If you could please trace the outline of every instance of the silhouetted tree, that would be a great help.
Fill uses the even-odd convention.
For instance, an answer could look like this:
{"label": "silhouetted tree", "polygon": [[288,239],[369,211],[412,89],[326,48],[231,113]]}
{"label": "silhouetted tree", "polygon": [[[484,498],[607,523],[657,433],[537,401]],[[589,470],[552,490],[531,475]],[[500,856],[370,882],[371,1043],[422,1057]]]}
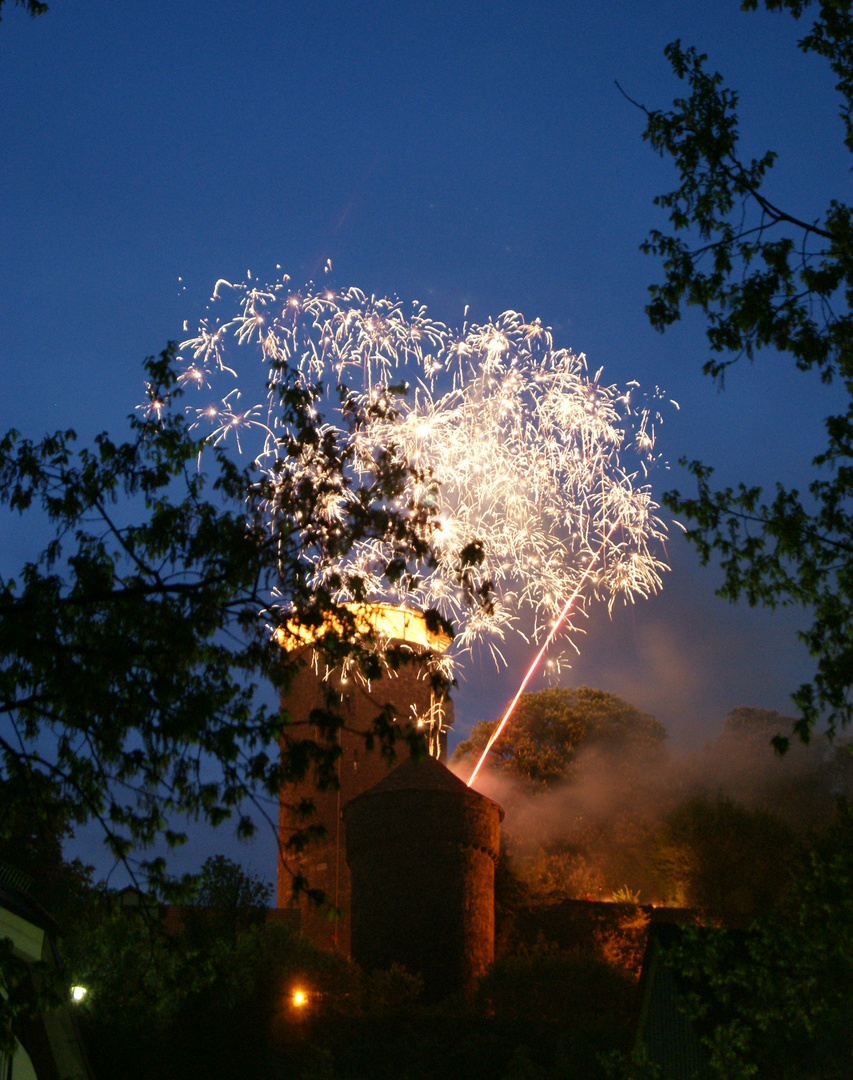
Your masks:
{"label": "silhouetted tree", "polygon": [[73,819],[69,819],[68,807],[57,801],[55,788],[49,778],[37,773],[32,775],[11,777],[0,783],[0,860],[13,870],[25,875],[24,885],[28,894],[42,906],[57,921],[61,933],[84,914],[92,888],[92,868],[77,858],[65,860],[62,844],[73,835]]}
{"label": "silhouetted tree", "polygon": [[[53,538],[14,578],[0,579],[0,777],[16,792],[44,777],[57,813],[76,823],[96,820],[118,859],[163,837],[170,845],[184,840],[176,815],[235,822],[238,835],[250,835],[256,827],[250,811],[256,793],[277,796],[282,784],[315,767],[333,783],[338,713],[330,701],[320,741],[292,736],[286,711],[260,703],[254,686],[285,687],[300,661],[283,652],[272,630],[296,624],[316,632],[316,645],[334,665],[346,655],[378,676],[369,630],[356,626],[350,611],[335,604],[332,593],[348,579],[347,555],[361,539],[381,539],[387,553],[385,568],[397,578],[429,557],[430,511],[389,509],[402,478],[399,465],[378,454],[371,475],[351,469],[352,444],[326,426],[315,405],[320,388],[306,388],[295,371],[279,372],[282,467],[271,476],[237,468],[222,450],[192,435],[178,402],[181,393],[171,348],[146,364],[150,382],[147,410],[130,419],[130,440],[119,444],[103,433],[92,448],[76,450],[74,432],[60,432],[34,444],[12,431],[0,438],[0,504],[52,528]],[[388,717],[379,715],[373,735],[386,742],[396,733]],[[356,430],[364,418],[353,404],[346,412]],[[162,875],[163,859],[147,862],[148,874]],[[317,579],[317,559],[330,571],[325,585]]]}
{"label": "silhouetted tree", "polygon": [[[662,331],[680,318],[684,307],[699,307],[705,315],[711,355],[703,370],[721,382],[728,366],[767,348],[790,358],[797,369],[840,384],[844,395],[839,412],[826,418],[826,449],[812,461],[816,474],[806,497],[780,483],[769,497],[748,482],[714,491],[711,467],[698,461],[686,462],[697,483],[698,495],[690,497],[674,490],[664,497],[665,504],[693,524],[686,534],[705,562],[718,557],[726,576],[720,594],[732,600],[744,598],[752,605],[799,605],[808,613],[812,625],[800,635],[818,664],[815,677],[796,690],[797,733],[806,740],[818,720],[826,719],[832,731],[853,719],[853,510],[853,312],[853,207],[829,196],[825,213],[815,221],[775,204],[764,183],[777,155],[769,150],[756,159],[744,155],[739,144],[738,94],[724,86],[722,76],[706,67],[707,56],[675,40],[665,50],[676,76],[687,84],[688,94],[666,109],[646,109],[645,140],[677,166],[679,186],[654,200],[668,213],[670,231],[652,230],[642,249],[663,259],[664,282],[653,286],[647,312],[653,326]],[[853,151],[853,16],[849,0],[764,0],[767,10],[788,11],[797,19],[809,10],[816,16],[798,46],[825,59],[835,77],[844,142]],[[743,0],[743,9],[757,9],[760,0]]]}
{"label": "silhouetted tree", "polygon": [[668,890],[667,899],[672,902],[744,920],[771,908],[790,882],[796,845],[794,831],[777,817],[766,810],[746,807],[722,796],[709,798],[696,796],[682,803],[667,815],[657,835],[655,856]]}
{"label": "silhouetted tree", "polygon": [[[38,0],[13,0],[16,5],[25,7],[30,16],[35,16],[45,13],[48,9],[48,4]],[[0,0],[0,8],[1,10],[5,0]]]}
{"label": "silhouetted tree", "polygon": [[236,940],[238,934],[252,925],[259,925],[263,923],[272,893],[272,886],[252,873],[246,871],[239,864],[223,855],[216,855],[206,860],[201,869],[197,891],[192,905],[183,911],[183,921],[187,934],[195,941],[219,937]]}

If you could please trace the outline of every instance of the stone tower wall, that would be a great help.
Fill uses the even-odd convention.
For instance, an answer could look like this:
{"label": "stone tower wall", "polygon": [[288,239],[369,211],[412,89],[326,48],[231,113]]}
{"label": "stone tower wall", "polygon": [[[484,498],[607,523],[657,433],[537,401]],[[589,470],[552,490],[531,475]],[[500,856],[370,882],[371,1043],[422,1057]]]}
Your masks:
{"label": "stone tower wall", "polygon": [[396,962],[423,976],[426,999],[436,1001],[460,990],[471,990],[494,958],[494,873],[499,847],[500,807],[471,790],[458,791],[430,790],[371,791],[351,802],[346,811],[348,859],[352,881],[352,957],[366,969],[386,969]]}
{"label": "stone tower wall", "polygon": [[[370,730],[383,705],[391,704],[401,727],[418,715],[427,715],[434,700],[427,664],[415,656],[395,671],[386,667],[383,677],[368,684],[354,678],[342,682],[337,672],[325,680],[311,663],[311,649],[305,648],[300,657],[303,663],[282,703],[291,715],[293,737],[315,738],[319,734],[309,718],[312,710],[325,707],[325,693],[330,687],[341,695],[341,714],[345,725],[337,737],[341,750],[337,774],[339,789],[317,790],[316,777],[310,774],[302,782],[286,786],[281,793],[279,815],[280,846],[302,824],[291,809],[303,798],[312,799],[318,812],[311,822],[323,824],[327,838],[313,842],[301,855],[280,851],[277,881],[277,906],[283,908],[292,905],[292,873],[301,870],[312,888],[322,889],[343,916],[334,920],[304,899],[300,901],[302,931],[318,946],[350,952],[350,875],[346,860],[346,827],[342,811],[349,801],[381,781],[410,751],[402,739],[395,743],[396,760],[388,762],[377,743],[367,752],[363,734]],[[446,727],[452,723],[452,704],[445,700],[443,706]]]}

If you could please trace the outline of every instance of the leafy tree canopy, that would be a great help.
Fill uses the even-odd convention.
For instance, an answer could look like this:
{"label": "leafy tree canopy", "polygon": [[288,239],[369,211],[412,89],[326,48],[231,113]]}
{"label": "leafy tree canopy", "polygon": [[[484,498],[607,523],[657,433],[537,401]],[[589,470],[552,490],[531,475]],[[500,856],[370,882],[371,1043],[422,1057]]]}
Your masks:
{"label": "leafy tree canopy", "polygon": [[226,856],[216,855],[206,860],[201,869],[193,905],[182,910],[182,921],[187,938],[195,945],[202,945],[212,939],[221,938],[235,940],[240,932],[253,925],[263,924],[272,893],[271,885]]}
{"label": "leafy tree canopy", "polygon": [[23,874],[29,895],[52,915],[63,930],[83,915],[90,892],[92,867],[85,865],[78,857],[66,862],[63,853],[63,842],[73,833],[66,809],[56,797],[56,790],[50,780],[42,775],[30,775],[24,783],[20,778],[8,778],[0,784],[0,862],[18,873],[9,878],[14,883]]}
{"label": "leafy tree canopy", "polygon": [[[250,811],[260,797],[276,797],[283,782],[325,762],[327,776],[334,778],[336,714],[333,701],[322,719],[327,737],[316,742],[292,738],[284,710],[258,704],[256,683],[285,688],[299,661],[279,648],[273,630],[296,623],[316,630],[317,644],[335,664],[345,653],[377,676],[367,631],[333,603],[332,590],[343,581],[357,597],[359,582],[347,575],[347,555],[360,540],[376,539],[385,553],[378,566],[399,578],[429,559],[430,511],[415,507],[390,508],[403,480],[399,465],[378,454],[371,474],[353,472],[350,441],[324,423],[316,408],[322,389],[305,387],[293,372],[281,371],[282,467],[272,476],[238,468],[219,450],[193,437],[176,402],[180,394],[171,348],[146,364],[150,381],[148,409],[132,418],[127,442],[100,435],[92,448],[76,449],[74,432],[60,432],[33,444],[12,430],[0,438],[0,503],[53,534],[43,551],[11,578],[0,578],[0,775],[8,793],[49,789],[56,812],[68,824],[97,820],[118,859],[163,838],[172,845],[185,840],[176,814],[218,823],[230,819],[243,837],[256,828]],[[387,742],[395,736],[389,719],[378,717],[375,735]],[[163,876],[163,860],[143,864],[154,877]],[[352,405],[347,416],[355,431],[364,419]],[[317,564],[334,570],[318,584]]]}
{"label": "leafy tree canopy", "polygon": [[[800,635],[817,663],[816,676],[793,694],[799,715],[794,728],[803,740],[822,719],[831,732],[853,720],[853,506],[853,208],[828,194],[825,213],[815,221],[775,204],[766,192],[766,179],[777,158],[772,150],[753,157],[741,150],[737,93],[725,87],[722,76],[708,67],[707,56],[677,40],[665,48],[674,72],[688,89],[668,110],[646,109],[645,140],[677,167],[678,187],[654,200],[668,215],[669,230],[652,229],[642,249],[662,259],[664,282],[652,286],[647,312],[653,326],[662,331],[679,319],[685,307],[699,307],[706,317],[710,356],[703,370],[721,382],[729,365],[768,349],[791,358],[798,369],[841,384],[847,395],[843,409],[825,420],[826,448],[812,462],[816,473],[807,495],[778,483],[773,495],[747,483],[714,491],[711,467],[697,461],[685,463],[699,485],[696,497],[670,491],[663,501],[692,523],[687,535],[705,562],[718,557],[725,574],[721,596],[769,606],[799,605],[811,612],[811,626]],[[808,10],[815,18],[798,46],[825,59],[835,77],[844,144],[853,152],[853,17],[849,0],[764,0],[764,7],[802,17]],[[742,0],[743,9],[758,8],[758,0]]]}
{"label": "leafy tree canopy", "polygon": [[853,955],[849,946],[853,924],[853,852],[850,813],[842,812],[836,824],[802,862],[791,888],[774,908],[757,919],[745,939],[723,928],[688,929],[680,946],[672,950],[669,961],[695,989],[686,999],[687,1012],[702,1033],[709,1058],[709,1076],[730,1079],[756,1077],[849,1077],[853,1048]]}
{"label": "leafy tree canopy", "polygon": [[[850,945],[853,919],[853,820],[849,811],[842,809],[831,829],[809,850],[800,853],[787,889],[744,930],[715,925],[681,926],[663,952],[662,963],[677,973],[680,1015],[669,1020],[682,1026],[686,1015],[703,1046],[707,1062],[700,1075],[711,1080],[750,1080],[767,1077],[776,1080],[799,1080],[804,1077],[840,1080],[850,1076],[853,1057],[853,961]],[[652,1061],[641,1049],[637,1055],[613,1054],[606,1074],[613,1080],[662,1080],[667,1061]]]}
{"label": "leafy tree canopy", "polygon": [[748,737],[756,736],[769,740],[771,736],[786,728],[790,728],[795,718],[780,713],[776,710],[747,706],[739,706],[729,711],[723,721],[723,733]]}
{"label": "leafy tree canopy", "polygon": [[655,859],[661,871],[670,902],[704,910],[713,914],[744,919],[769,909],[791,880],[791,852],[796,845],[794,831],[770,811],[759,808],[750,808],[722,796],[713,797],[693,796],[668,814],[655,840]]}
{"label": "leafy tree canopy", "polygon": [[[613,695],[586,687],[573,688],[552,688],[522,695],[510,721],[490,751],[490,762],[493,769],[522,778],[533,788],[548,788],[570,779],[581,746],[615,756],[630,756],[636,759],[658,757],[662,752],[667,731],[656,719]],[[469,759],[474,763],[483,752],[498,721],[482,721],[475,726],[469,739],[459,744],[452,758],[456,761]]]}
{"label": "leafy tree canopy", "polygon": [[[14,0],[16,5],[25,7],[30,16],[34,16],[44,14],[48,9],[48,4],[38,0]],[[0,8],[1,10],[5,0],[0,0]]]}
{"label": "leafy tree canopy", "polygon": [[237,863],[223,855],[216,855],[206,860],[202,867],[195,904],[199,906],[237,910],[264,909],[269,905],[272,890],[270,884],[260,879],[257,875],[245,870]]}

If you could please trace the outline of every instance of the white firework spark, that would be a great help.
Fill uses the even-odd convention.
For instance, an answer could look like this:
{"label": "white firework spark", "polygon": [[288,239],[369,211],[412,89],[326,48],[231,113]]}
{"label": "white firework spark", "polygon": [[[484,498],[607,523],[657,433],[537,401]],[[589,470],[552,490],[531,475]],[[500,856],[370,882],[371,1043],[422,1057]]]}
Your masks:
{"label": "white firework spark", "polygon": [[[347,569],[365,581],[370,598],[436,609],[457,625],[456,654],[484,639],[499,659],[499,643],[509,629],[521,630],[530,611],[536,636],[545,634],[569,597],[599,599],[608,606],[657,593],[665,566],[660,554],[667,534],[645,479],[655,452],[654,416],[648,407],[631,404],[636,384],[623,392],[588,373],[584,357],[555,347],[550,329],[513,311],[453,333],[415,301],[407,311],[399,300],[311,285],[296,290],[286,276],[273,286],[218,281],[212,299],[218,305],[234,301],[227,319],[207,319],[180,347],[187,363],[182,383],[202,390],[246,370],[247,356],[255,356],[267,371],[268,401],[242,409],[236,387],[215,403],[190,410],[196,424],[210,422],[210,440],[217,444],[233,435],[239,446],[254,433],[258,464],[270,474],[285,467],[291,476],[313,464],[282,454],[276,388],[285,370],[298,371],[305,384],[341,388],[368,413],[370,423],[347,435],[340,412],[333,421],[339,434],[351,440],[356,470],[368,472],[380,448],[412,470],[396,507],[427,506],[437,517],[432,540],[436,563],[412,590],[406,579],[391,587],[379,574],[384,554],[378,542],[364,543],[349,556]],[[460,552],[474,541],[481,558],[461,579]],[[333,499],[324,511],[331,530],[342,517],[343,505]],[[490,604],[471,605],[469,598],[490,582]],[[327,578],[335,570],[316,558],[316,573]],[[328,421],[337,415],[330,395]],[[353,599],[342,590],[336,600]]]}

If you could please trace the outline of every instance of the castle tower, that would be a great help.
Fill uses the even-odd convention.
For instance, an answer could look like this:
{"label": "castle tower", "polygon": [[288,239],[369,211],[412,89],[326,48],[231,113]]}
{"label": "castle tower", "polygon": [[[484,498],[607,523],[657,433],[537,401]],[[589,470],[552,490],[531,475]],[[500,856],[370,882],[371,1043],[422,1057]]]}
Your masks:
{"label": "castle tower", "polygon": [[351,948],[353,958],[365,969],[386,969],[396,963],[423,977],[425,1000],[437,1002],[459,991],[471,992],[494,958],[494,875],[499,846],[499,826],[504,813],[497,804],[473,790],[434,758],[405,761],[373,787],[349,802],[346,808],[347,856],[352,877]]}
{"label": "castle tower", "polygon": [[[311,711],[326,708],[328,693],[335,694],[343,723],[337,737],[341,751],[337,764],[337,787],[319,791],[315,774],[284,788],[280,794],[279,821],[280,851],[277,880],[277,906],[284,909],[292,905],[292,873],[301,871],[312,889],[321,889],[343,917],[335,920],[303,897],[299,902],[301,931],[317,946],[350,952],[350,875],[346,860],[346,829],[343,811],[348,802],[383,779],[410,752],[402,739],[395,743],[396,760],[388,762],[377,743],[368,752],[364,737],[385,705],[391,707],[396,724],[416,724],[426,734],[431,756],[446,757],[446,733],[453,720],[452,704],[433,688],[437,659],[450,642],[449,637],[430,631],[421,612],[377,603],[359,610],[358,617],[368,618],[380,657],[391,647],[409,656],[396,668],[381,660],[381,677],[368,681],[356,672],[339,667],[330,669],[305,637],[290,650],[301,665],[282,700],[291,717],[290,731],[295,737],[318,738],[319,732],[311,720]],[[309,823],[323,825],[326,838],[313,840],[302,852],[290,852],[284,846],[294,831],[308,824],[300,819],[296,808],[302,799],[311,799],[317,811]]]}

